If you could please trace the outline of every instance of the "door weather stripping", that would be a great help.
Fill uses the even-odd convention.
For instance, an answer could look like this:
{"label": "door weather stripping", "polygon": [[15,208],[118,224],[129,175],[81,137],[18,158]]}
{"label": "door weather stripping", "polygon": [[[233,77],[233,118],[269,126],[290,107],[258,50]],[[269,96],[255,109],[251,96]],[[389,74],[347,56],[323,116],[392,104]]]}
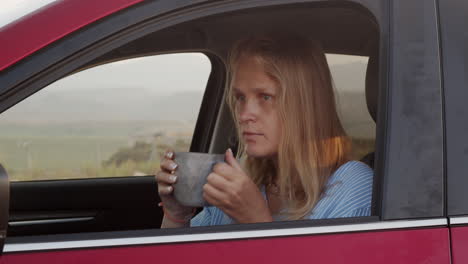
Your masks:
{"label": "door weather stripping", "polygon": [[464,224],[468,224],[468,216],[460,216],[456,217],[450,217],[449,220],[450,225],[457,225]]}
{"label": "door weather stripping", "polygon": [[4,252],[38,251],[45,250],[57,250],[83,248],[108,247],[111,246],[125,246],[151,244],[159,244],[221,240],[240,239],[262,238],[303,235],[311,235],[333,233],[365,232],[385,230],[415,228],[421,228],[441,226],[448,226],[447,218],[439,218],[441,219],[417,220],[404,220],[357,224],[351,224],[331,226],[323,226],[264,230],[248,231],[236,231],[213,233],[174,235],[139,237],[133,237],[104,239],[64,241],[26,243],[10,243],[5,244]]}
{"label": "door weather stripping", "polygon": [[76,222],[89,221],[94,219],[94,217],[78,217],[76,218],[69,218],[51,219],[37,220],[17,221],[11,221],[9,222],[9,226],[22,226],[33,225],[54,224]]}

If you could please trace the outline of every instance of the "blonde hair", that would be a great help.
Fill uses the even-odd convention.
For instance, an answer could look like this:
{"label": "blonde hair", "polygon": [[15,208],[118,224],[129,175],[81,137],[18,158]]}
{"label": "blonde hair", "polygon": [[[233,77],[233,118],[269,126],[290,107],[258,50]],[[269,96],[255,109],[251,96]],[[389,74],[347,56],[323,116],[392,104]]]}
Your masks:
{"label": "blonde hair", "polygon": [[[323,51],[319,43],[298,35],[267,35],[247,38],[237,42],[230,51],[228,65],[229,69],[227,102],[230,108],[237,127],[239,142],[239,154],[245,158],[243,164],[246,171],[259,187],[271,184],[276,181],[279,188],[279,194],[284,200],[286,208],[286,218],[290,220],[300,219],[309,214],[320,199],[328,179],[337,168],[349,160],[350,141],[341,124],[337,114],[330,71]],[[242,138],[237,116],[236,103],[232,88],[232,82],[235,78],[237,62],[244,56],[249,56],[259,61],[263,66],[267,75],[277,82],[280,88],[277,92],[277,108],[282,129],[277,158],[277,167],[271,158],[248,157]]]}

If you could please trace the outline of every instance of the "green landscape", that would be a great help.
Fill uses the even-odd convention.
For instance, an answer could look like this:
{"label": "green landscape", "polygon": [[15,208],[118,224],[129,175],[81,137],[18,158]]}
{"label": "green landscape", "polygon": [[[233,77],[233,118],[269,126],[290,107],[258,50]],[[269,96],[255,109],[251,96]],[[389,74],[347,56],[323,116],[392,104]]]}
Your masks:
{"label": "green landscape", "polygon": [[[21,124],[5,122],[1,122],[0,144],[1,148],[0,159],[13,181],[85,178],[126,176],[152,174],[159,165],[162,153],[170,147],[178,151],[188,151],[191,139],[190,133],[177,132],[184,124],[179,125],[172,121],[165,122],[159,121],[149,122],[145,121],[137,122],[102,122],[97,125],[90,123],[83,122],[79,125],[75,124]],[[135,129],[148,130],[156,124],[165,128],[165,131],[155,129],[153,134],[141,135],[131,135]]]}

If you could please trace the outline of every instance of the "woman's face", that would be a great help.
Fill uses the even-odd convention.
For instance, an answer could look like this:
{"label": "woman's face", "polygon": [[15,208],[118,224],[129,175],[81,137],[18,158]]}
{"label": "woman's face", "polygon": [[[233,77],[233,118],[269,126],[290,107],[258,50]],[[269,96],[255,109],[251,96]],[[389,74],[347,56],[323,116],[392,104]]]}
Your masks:
{"label": "woman's face", "polygon": [[278,118],[276,96],[279,89],[278,83],[265,73],[263,65],[252,57],[244,56],[238,61],[235,77],[232,84],[233,92],[236,99],[236,107],[239,124],[242,134],[242,139],[246,147],[246,151],[249,156],[256,157],[272,157],[277,156],[281,131],[280,122]]}

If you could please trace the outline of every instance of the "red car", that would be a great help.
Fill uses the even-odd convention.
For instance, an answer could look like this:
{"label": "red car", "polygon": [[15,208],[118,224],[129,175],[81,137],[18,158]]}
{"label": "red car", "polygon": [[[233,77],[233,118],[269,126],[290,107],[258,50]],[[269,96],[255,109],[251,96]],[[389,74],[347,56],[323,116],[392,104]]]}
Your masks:
{"label": "red car", "polygon": [[[468,263],[468,139],[468,105],[468,39],[465,32],[468,2],[457,0],[355,0],[337,1],[295,0],[221,1],[63,0],[55,2],[0,29],[0,149],[1,176],[0,187],[0,263],[149,263],[169,261],[173,263],[435,263]],[[352,115],[356,105],[366,107],[377,124],[370,135],[372,142],[365,152],[355,154],[374,169],[373,214],[368,217],[280,222],[179,229],[159,229],[162,217],[154,176],[114,175],[107,170],[108,175],[125,177],[65,177],[65,172],[56,169],[54,181],[43,171],[32,170],[38,156],[48,156],[40,163],[65,164],[62,158],[75,155],[85,143],[79,143],[55,156],[53,147],[43,149],[40,153],[33,148],[40,143],[18,139],[24,133],[49,134],[54,138],[60,129],[53,121],[46,132],[33,121],[48,115],[65,119],[72,108],[93,120],[101,111],[88,105],[75,106],[65,97],[82,98],[72,88],[61,94],[43,96],[52,83],[64,81],[92,69],[129,62],[133,59],[168,54],[196,53],[203,55],[209,67],[197,110],[190,136],[190,151],[220,153],[236,142],[232,121],[222,100],[226,74],[226,55],[231,43],[245,35],[273,31],[297,31],[321,41],[326,52],[365,59],[365,83],[359,86],[367,103],[350,102],[347,108]],[[142,101],[149,96],[134,97],[136,93],[124,97],[126,104],[118,104],[112,111],[148,113]],[[117,153],[125,153],[100,142],[91,146],[98,156],[107,156],[107,164],[123,164]],[[155,81],[166,76],[185,82],[191,72],[181,73],[176,66],[168,73],[162,70],[169,62],[149,76]],[[109,97],[95,94],[87,99],[118,101],[119,91],[109,90]],[[104,138],[126,129],[115,125],[122,118],[120,113]],[[43,103],[26,111],[22,101],[39,100]],[[148,145],[135,143],[126,149],[142,151]],[[28,179],[19,177],[20,165],[31,173]],[[136,81],[128,71],[112,75]],[[349,81],[353,78],[353,67],[343,68]],[[28,113],[28,123],[19,123],[20,113]],[[152,132],[150,141],[170,136]],[[99,72],[96,82],[114,78]],[[73,134],[80,129],[70,125],[66,133]],[[344,96],[340,99],[344,104],[353,96]],[[12,156],[16,151],[22,153],[16,161]],[[356,145],[361,132],[355,129]],[[197,98],[188,96],[185,105]],[[164,113],[178,119],[177,113]],[[16,140],[10,147],[7,138]],[[109,105],[101,103],[102,111]],[[61,107],[49,111],[50,106]]]}

